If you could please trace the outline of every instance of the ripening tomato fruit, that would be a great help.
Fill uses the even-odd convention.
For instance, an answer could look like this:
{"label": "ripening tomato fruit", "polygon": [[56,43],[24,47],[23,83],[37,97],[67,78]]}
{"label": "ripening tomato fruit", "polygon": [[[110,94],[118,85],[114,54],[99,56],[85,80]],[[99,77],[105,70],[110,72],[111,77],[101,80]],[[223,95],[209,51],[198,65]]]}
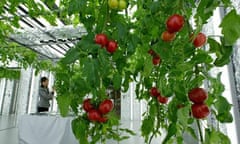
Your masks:
{"label": "ripening tomato fruit", "polygon": [[95,43],[101,45],[101,47],[105,47],[108,43],[108,40],[106,35],[104,34],[97,34],[95,37]]}
{"label": "ripening tomato fruit", "polygon": [[204,102],[207,98],[208,96],[206,91],[202,88],[194,88],[188,92],[188,96],[190,100],[194,103],[204,103]]}
{"label": "ripening tomato fruit", "polygon": [[166,23],[167,29],[168,32],[172,33],[180,31],[184,24],[184,17],[178,14],[175,14],[173,15],[168,18]]}
{"label": "ripening tomato fruit", "polygon": [[92,104],[91,103],[91,99],[85,99],[83,102],[83,109],[87,112],[93,109],[94,108]]}
{"label": "ripening tomato fruit", "polygon": [[156,87],[152,87],[149,92],[151,96],[156,97],[160,95],[160,93]]}
{"label": "ripening tomato fruit", "polygon": [[98,122],[104,123],[107,122],[108,118],[106,117],[100,117],[98,120]]}
{"label": "ripening tomato fruit", "polygon": [[113,53],[117,50],[118,46],[117,42],[113,40],[110,40],[107,45],[107,50],[109,53]]}
{"label": "ripening tomato fruit", "polygon": [[157,65],[160,64],[161,60],[159,56],[154,56],[152,59],[152,61],[153,65]]}
{"label": "ripening tomato fruit", "polygon": [[156,55],[155,51],[153,49],[149,49],[148,51],[148,55],[149,54],[152,56]]}
{"label": "ripening tomato fruit", "polygon": [[119,4],[118,0],[108,0],[108,4],[111,9],[117,9]]}
{"label": "ripening tomato fruit", "polygon": [[97,110],[94,109],[90,110],[87,114],[89,120],[92,121],[99,121],[101,117],[101,115],[99,111]]}
{"label": "ripening tomato fruit", "polygon": [[160,103],[165,104],[168,102],[168,98],[163,96],[159,95],[157,98]]}
{"label": "ripening tomato fruit", "polygon": [[124,0],[120,0],[119,3],[119,9],[121,10],[126,9],[127,5],[126,1]]}
{"label": "ripening tomato fruit", "polygon": [[199,33],[196,37],[193,42],[193,44],[197,49],[197,47],[201,47],[205,44],[207,39],[205,34],[201,33]]}
{"label": "ripening tomato fruit", "polygon": [[104,101],[100,103],[99,108],[98,108],[101,114],[106,114],[110,112],[113,108],[114,107],[113,102],[109,99],[108,99],[104,100]]}
{"label": "ripening tomato fruit", "polygon": [[164,31],[161,35],[161,39],[166,42],[168,42],[174,40],[176,35],[175,33],[171,33],[167,31]]}
{"label": "ripening tomato fruit", "polygon": [[193,104],[191,108],[193,117],[198,119],[202,119],[207,117],[209,115],[210,111],[207,105],[205,104]]}

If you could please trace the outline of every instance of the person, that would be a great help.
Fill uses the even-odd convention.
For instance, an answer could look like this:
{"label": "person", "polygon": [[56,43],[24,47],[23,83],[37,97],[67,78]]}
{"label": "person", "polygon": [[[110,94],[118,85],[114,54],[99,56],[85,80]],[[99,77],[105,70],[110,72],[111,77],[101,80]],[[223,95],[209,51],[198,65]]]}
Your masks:
{"label": "person", "polygon": [[[49,92],[48,85],[49,81],[47,77],[43,77],[40,79],[40,83],[39,94],[38,92],[39,96],[39,99],[37,108],[37,112],[47,112],[49,109],[50,105],[49,101],[52,100],[53,96],[54,98],[54,92],[55,91]],[[54,90],[54,88],[52,89]]]}

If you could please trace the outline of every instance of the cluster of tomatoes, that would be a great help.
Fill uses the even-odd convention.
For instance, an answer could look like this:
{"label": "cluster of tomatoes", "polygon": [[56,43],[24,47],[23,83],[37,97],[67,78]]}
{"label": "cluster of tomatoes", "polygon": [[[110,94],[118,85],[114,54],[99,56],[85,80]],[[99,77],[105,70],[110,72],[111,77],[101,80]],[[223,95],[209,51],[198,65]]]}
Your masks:
{"label": "cluster of tomatoes", "polygon": [[149,92],[152,97],[156,97],[159,102],[163,104],[166,104],[168,102],[168,98],[161,95],[157,88],[156,87],[152,87]]}
{"label": "cluster of tomatoes", "polygon": [[150,49],[148,52],[152,57],[152,61],[153,65],[159,65],[161,62],[161,58],[160,57],[154,50]]}
{"label": "cluster of tomatoes", "polygon": [[166,24],[167,30],[163,32],[161,36],[162,40],[167,42],[170,41],[174,40],[176,35],[176,33],[180,31],[184,25],[184,17],[180,15],[176,14],[175,14],[171,16],[167,19]]}
{"label": "cluster of tomatoes", "polygon": [[100,45],[102,48],[106,48],[107,51],[112,54],[113,53],[117,50],[118,46],[117,42],[114,40],[108,40],[107,36],[106,35],[101,33],[102,34],[97,34],[95,37],[95,43]]}
{"label": "cluster of tomatoes", "polygon": [[126,8],[127,6],[127,2],[124,0],[108,0],[108,4],[111,9],[117,9],[122,10]]}
{"label": "cluster of tomatoes", "polygon": [[108,118],[106,117],[106,113],[107,114],[112,111],[113,107],[114,107],[113,102],[109,99],[107,99],[103,101],[99,104],[98,108],[94,107],[95,106],[91,103],[91,99],[85,99],[83,102],[83,109],[87,112],[87,116],[90,121],[94,122],[98,122],[102,123],[107,122]]}
{"label": "cluster of tomatoes", "polygon": [[193,89],[189,91],[188,96],[191,102],[192,100],[193,104],[191,107],[192,113],[192,114],[194,118],[201,119],[206,118],[209,114],[210,112],[208,106],[204,103],[208,96],[206,92],[203,88],[200,88],[196,87],[198,88],[193,88]]}
{"label": "cluster of tomatoes", "polygon": [[[166,22],[166,28],[168,29],[161,34],[161,39],[166,42],[169,42],[175,39],[176,35],[176,33],[180,31],[184,25],[184,17],[178,14],[174,14],[168,18]],[[193,44],[196,48],[199,47],[203,46],[206,42],[206,38],[205,34],[204,34],[200,32],[195,37],[192,33],[190,36],[190,40],[194,43]]]}

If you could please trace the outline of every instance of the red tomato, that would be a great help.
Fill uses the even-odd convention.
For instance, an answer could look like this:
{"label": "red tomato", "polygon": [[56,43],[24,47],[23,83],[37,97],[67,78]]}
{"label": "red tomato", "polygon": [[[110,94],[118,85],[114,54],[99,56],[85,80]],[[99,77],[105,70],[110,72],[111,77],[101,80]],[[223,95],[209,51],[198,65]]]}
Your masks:
{"label": "red tomato", "polygon": [[115,40],[110,40],[107,45],[107,50],[109,53],[113,53],[117,50],[118,46],[117,42],[113,41]]}
{"label": "red tomato", "polygon": [[156,65],[160,64],[161,60],[159,56],[155,56],[152,58],[152,62],[155,66]]}
{"label": "red tomato", "polygon": [[206,42],[206,38],[207,39],[205,35],[206,34],[200,33],[196,36],[196,37],[193,42],[193,44],[195,47],[199,47],[203,46]]}
{"label": "red tomato", "polygon": [[108,118],[106,117],[100,117],[100,120],[99,118],[98,122],[103,123],[107,122]]}
{"label": "red tomato", "polygon": [[92,104],[91,103],[91,99],[85,99],[83,102],[83,109],[87,112],[93,109],[94,108]]}
{"label": "red tomato", "polygon": [[165,104],[168,102],[168,98],[163,96],[160,96],[160,94],[157,98],[160,103]]}
{"label": "red tomato", "polygon": [[160,95],[160,93],[156,87],[152,87],[149,92],[151,96],[156,97]]}
{"label": "red tomato", "polygon": [[95,37],[95,43],[101,45],[101,47],[105,47],[107,45],[108,41],[107,36],[104,34],[97,34]]}
{"label": "red tomato", "polygon": [[176,14],[175,14],[171,16],[170,16],[167,21],[166,23],[167,29],[168,32],[172,33],[180,31],[184,24],[184,17],[180,15]]}
{"label": "red tomato", "polygon": [[108,99],[104,100],[104,101],[100,103],[99,108],[98,108],[101,113],[102,114],[106,114],[110,112],[113,108],[114,107],[113,102],[109,99]]}
{"label": "red tomato", "polygon": [[153,49],[149,49],[151,50],[148,50],[148,53],[152,56],[156,55],[155,51]]}
{"label": "red tomato", "polygon": [[90,110],[87,114],[89,120],[92,121],[99,121],[101,119],[101,115],[99,111],[97,110],[91,109],[93,110]]}
{"label": "red tomato", "polygon": [[207,117],[209,115],[210,111],[207,105],[205,104],[193,104],[191,108],[193,117],[198,119],[202,119]]}
{"label": "red tomato", "polygon": [[207,98],[208,96],[206,92],[203,88],[194,88],[188,92],[188,96],[190,100],[194,103],[204,103],[204,102]]}
{"label": "red tomato", "polygon": [[161,39],[164,41],[168,42],[174,40],[176,35],[174,34],[176,33],[171,33],[167,31],[164,31],[161,36]]}

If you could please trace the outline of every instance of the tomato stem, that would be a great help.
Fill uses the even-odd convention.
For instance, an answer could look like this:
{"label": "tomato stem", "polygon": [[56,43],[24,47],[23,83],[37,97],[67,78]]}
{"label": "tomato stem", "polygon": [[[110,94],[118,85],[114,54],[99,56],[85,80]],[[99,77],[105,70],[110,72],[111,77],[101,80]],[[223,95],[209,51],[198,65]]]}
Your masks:
{"label": "tomato stem", "polygon": [[197,120],[197,124],[200,137],[200,140],[202,144],[204,140],[203,139],[202,130],[201,129],[200,122],[201,121]]}

